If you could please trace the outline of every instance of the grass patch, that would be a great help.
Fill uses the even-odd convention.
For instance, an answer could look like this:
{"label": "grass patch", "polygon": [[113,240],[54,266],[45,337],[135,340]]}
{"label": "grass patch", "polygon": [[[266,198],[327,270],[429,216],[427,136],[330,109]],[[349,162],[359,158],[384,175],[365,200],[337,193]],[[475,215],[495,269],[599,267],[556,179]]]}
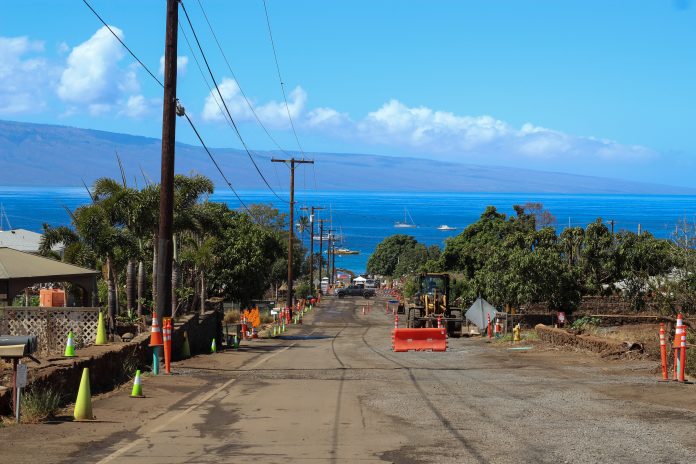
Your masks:
{"label": "grass patch", "polygon": [[536,331],[532,330],[533,331],[526,332],[521,334],[521,339],[525,341],[538,341],[539,339],[538,335]]}
{"label": "grass patch", "polygon": [[43,389],[32,389],[22,396],[21,403],[21,422],[28,423],[37,423],[54,417],[61,406],[63,400],[62,395],[50,387]]}
{"label": "grass patch", "polygon": [[589,316],[584,316],[579,319],[575,320],[570,326],[571,329],[579,331],[581,333],[589,333],[591,334],[597,332],[597,329],[602,322],[601,318]]}

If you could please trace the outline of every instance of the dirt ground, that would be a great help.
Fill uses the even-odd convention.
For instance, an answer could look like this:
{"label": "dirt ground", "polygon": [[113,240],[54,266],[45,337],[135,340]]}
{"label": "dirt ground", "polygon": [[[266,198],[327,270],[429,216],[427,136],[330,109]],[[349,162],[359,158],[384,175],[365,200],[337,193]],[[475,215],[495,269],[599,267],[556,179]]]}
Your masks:
{"label": "dirt ground", "polygon": [[657,382],[655,360],[607,360],[600,355],[560,350],[534,343],[528,351],[510,350],[513,346],[477,338],[450,339],[447,353],[416,352],[394,353],[390,350],[392,319],[376,308],[362,317],[360,299],[325,300],[299,327],[294,327],[281,338],[246,343],[241,350],[196,357],[176,364],[173,376],[145,377],[143,384],[145,399],[129,399],[130,385],[92,399],[97,422],[71,422],[69,407],[62,419],[50,424],[8,426],[0,429],[0,449],[4,462],[150,462],[225,462],[251,460],[262,463],[289,462],[501,463],[690,462],[696,461],[696,386]]}

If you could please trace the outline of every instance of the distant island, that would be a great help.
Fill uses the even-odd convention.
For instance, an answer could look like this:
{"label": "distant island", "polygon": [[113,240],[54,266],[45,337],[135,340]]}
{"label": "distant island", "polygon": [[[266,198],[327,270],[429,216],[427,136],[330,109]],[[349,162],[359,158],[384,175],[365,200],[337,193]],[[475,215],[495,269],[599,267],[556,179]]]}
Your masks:
{"label": "distant island", "polygon": [[[346,153],[306,153],[316,161],[312,176],[320,180],[320,190],[423,191],[454,192],[646,194],[695,194],[696,189],[572,174],[438,161],[420,158]],[[8,186],[79,186],[83,180],[89,185],[97,178],[114,175],[117,170],[115,152],[119,154],[127,173],[141,177],[141,172],[155,181],[159,181],[160,139],[62,126],[6,121],[0,121],[0,169],[3,174],[0,184]],[[258,189],[264,186],[245,152],[235,149],[224,148],[212,150],[223,170],[237,189]],[[182,173],[199,172],[209,176],[221,187],[225,187],[202,147],[179,143],[177,147],[176,171]],[[280,153],[270,151],[254,151],[259,167],[276,182],[269,158]],[[280,190],[286,189],[283,178]]]}

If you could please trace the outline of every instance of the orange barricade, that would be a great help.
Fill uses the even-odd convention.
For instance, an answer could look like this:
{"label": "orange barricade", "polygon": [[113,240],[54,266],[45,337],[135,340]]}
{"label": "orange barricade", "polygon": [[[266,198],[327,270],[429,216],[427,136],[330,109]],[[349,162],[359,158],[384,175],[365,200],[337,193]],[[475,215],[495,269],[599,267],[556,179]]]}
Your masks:
{"label": "orange barricade", "polygon": [[446,329],[442,328],[398,328],[393,330],[393,352],[404,352],[412,350],[417,351],[446,351],[447,347]]}

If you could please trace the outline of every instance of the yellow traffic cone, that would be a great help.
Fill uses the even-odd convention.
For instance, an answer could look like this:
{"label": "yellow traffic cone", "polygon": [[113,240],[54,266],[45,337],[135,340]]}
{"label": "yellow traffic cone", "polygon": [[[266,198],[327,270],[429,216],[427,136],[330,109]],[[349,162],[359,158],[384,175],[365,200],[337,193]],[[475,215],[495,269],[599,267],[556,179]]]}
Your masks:
{"label": "yellow traffic cone", "polygon": [[181,354],[182,358],[186,359],[191,357],[191,353],[190,348],[187,332],[185,330],[184,335],[184,341],[182,347]]}
{"label": "yellow traffic cone", "polygon": [[74,338],[72,331],[69,331],[66,344],[66,348],[64,353],[64,357],[75,357]]}
{"label": "yellow traffic cone", "polygon": [[95,345],[103,345],[107,344],[106,331],[103,314],[100,310],[99,315],[98,324]]}
{"label": "yellow traffic cone", "polygon": [[92,412],[91,395],[89,376],[89,368],[84,368],[79,388],[74,410],[74,419],[77,421],[90,421],[95,419]]}
{"label": "yellow traffic cone", "polygon": [[130,397],[136,398],[140,398],[144,397],[143,392],[142,394],[141,375],[141,371],[136,369],[136,373],[132,390]]}
{"label": "yellow traffic cone", "polygon": [[216,342],[215,338],[213,338],[211,344],[211,353],[216,353]]}

